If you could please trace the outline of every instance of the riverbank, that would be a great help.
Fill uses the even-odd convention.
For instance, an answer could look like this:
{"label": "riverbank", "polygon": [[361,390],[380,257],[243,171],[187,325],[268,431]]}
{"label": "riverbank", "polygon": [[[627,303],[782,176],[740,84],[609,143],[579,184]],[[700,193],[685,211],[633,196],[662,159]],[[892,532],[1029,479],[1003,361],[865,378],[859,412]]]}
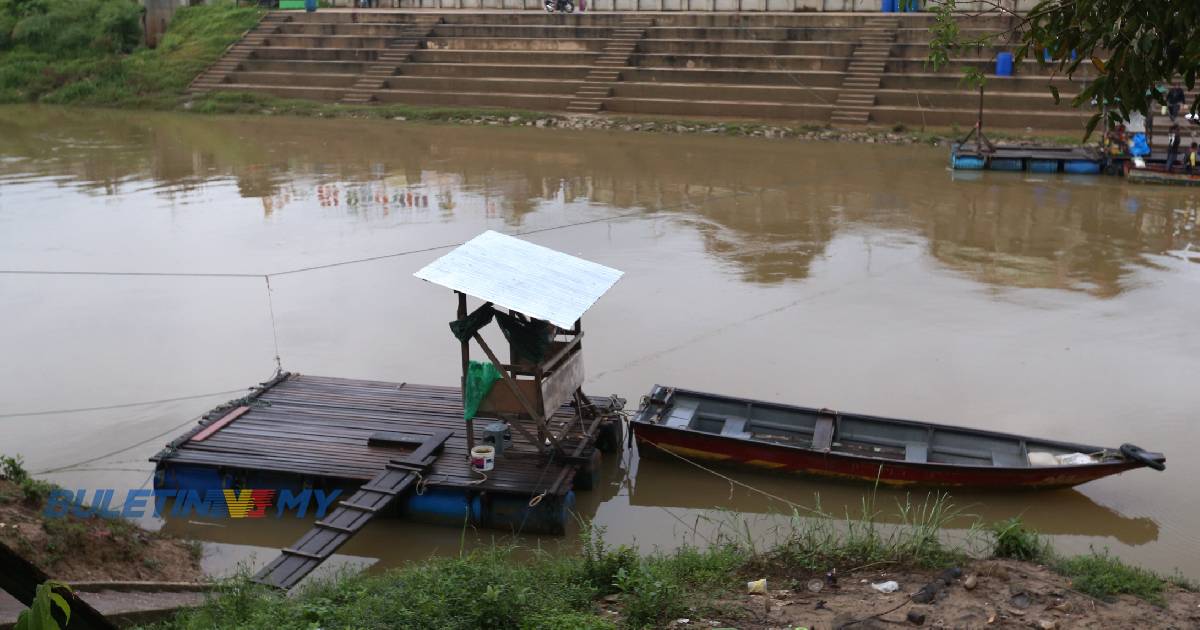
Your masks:
{"label": "riverbank", "polygon": [[784,539],[766,548],[731,536],[704,546],[642,556],[627,547],[606,547],[599,531],[585,538],[582,553],[536,553],[532,560],[517,559],[518,549],[502,548],[419,562],[380,575],[352,575],[310,584],[291,598],[240,578],[223,583],[205,606],[184,612],[158,627],[172,629],[309,627],[546,628],[879,628],[898,623],[936,627],[1059,628],[1082,627],[1193,627],[1200,622],[1200,594],[1184,579],[1169,580],[1128,566],[1103,553],[1071,558],[1058,558],[1034,535],[1014,521],[990,530],[984,558],[973,558],[966,548],[943,546],[935,525],[953,512],[943,497],[934,501],[923,520],[890,530],[864,520],[841,522],[827,516],[799,519]]}
{"label": "riverbank", "polygon": [[[1165,577],[1128,565],[1101,550],[1080,556],[1061,556],[1017,519],[989,525],[977,522],[954,542],[946,542],[947,525],[971,517],[952,504],[948,495],[930,494],[923,502],[898,505],[902,525],[883,524],[872,494],[864,498],[860,514],[843,518],[819,511],[797,512],[767,539],[757,537],[731,513],[714,534],[692,533],[705,543],[646,556],[629,547],[606,545],[602,530],[586,529],[579,550],[537,551],[501,546],[451,557],[435,557],[380,574],[347,574],[303,586],[294,598],[251,582],[244,576],[214,584],[212,596],[178,595],[168,588],[161,596],[109,594],[116,612],[132,600],[159,615],[184,607],[156,627],[173,629],[311,627],[548,628],[872,628],[897,623],[935,627],[1031,627],[1045,629],[1077,627],[1193,627],[1200,622],[1200,596],[1196,583],[1182,576]],[[120,519],[43,518],[45,500],[53,485],[32,478],[15,459],[4,457],[0,471],[0,540],[65,581],[202,581],[197,547],[146,531]]]}
{"label": "riverbank", "polygon": [[[39,103],[74,106],[183,111],[210,114],[244,114],[430,122],[465,125],[508,126],[652,133],[679,133],[865,143],[946,145],[964,136],[967,130],[954,128],[911,128],[901,124],[886,128],[836,129],[827,124],[744,120],[703,120],[637,116],[580,115],[507,109],[396,105],[352,105],[285,99],[248,93],[220,92],[197,95],[185,94],[189,83],[262,18],[260,9],[222,3],[180,8],[157,49],[103,46],[115,37],[109,24],[99,22],[74,45],[53,46],[0,34],[0,103]],[[1058,145],[1076,145],[1080,138],[1029,131],[1023,132],[988,131],[993,140],[1029,140]],[[19,34],[28,30],[19,26],[7,28],[7,33]],[[5,20],[0,15],[0,33],[6,32]],[[99,6],[115,0],[90,0]]]}
{"label": "riverbank", "polygon": [[129,581],[148,582],[193,582],[202,580],[200,565],[202,547],[198,544],[142,529],[131,521],[94,516],[87,518],[71,515],[49,518],[44,513],[47,498],[54,485],[32,478],[17,459],[0,455],[0,541],[55,579],[69,583]]}

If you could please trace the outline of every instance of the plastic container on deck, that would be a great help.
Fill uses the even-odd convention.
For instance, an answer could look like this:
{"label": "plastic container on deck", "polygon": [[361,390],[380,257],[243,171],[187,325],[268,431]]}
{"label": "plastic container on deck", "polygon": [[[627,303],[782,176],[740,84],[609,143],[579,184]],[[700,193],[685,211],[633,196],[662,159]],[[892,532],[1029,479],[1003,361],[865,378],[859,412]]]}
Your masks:
{"label": "plastic container on deck", "polygon": [[995,68],[995,74],[998,76],[1003,76],[1007,77],[1013,75],[1013,54],[1010,52],[1001,52],[997,54]]}
{"label": "plastic container on deck", "polygon": [[881,0],[881,12],[889,13],[892,12],[897,12],[898,8],[898,0]]}

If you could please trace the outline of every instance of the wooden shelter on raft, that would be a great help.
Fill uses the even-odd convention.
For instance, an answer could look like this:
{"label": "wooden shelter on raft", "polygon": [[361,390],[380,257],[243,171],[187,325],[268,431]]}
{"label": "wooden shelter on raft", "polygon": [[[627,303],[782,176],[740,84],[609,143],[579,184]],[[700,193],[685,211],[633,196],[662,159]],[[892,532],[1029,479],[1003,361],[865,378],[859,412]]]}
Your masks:
{"label": "wooden shelter on raft", "polygon": [[[272,496],[288,492],[290,497],[320,491],[331,497],[348,493],[306,533],[254,576],[255,581],[284,589],[294,587],[379,514],[394,514],[426,522],[507,530],[514,533],[564,534],[576,492],[595,488],[601,452],[618,451],[622,445],[624,399],[584,396],[581,316],[622,274],[618,271],[494,232],[485,232],[417,272],[416,276],[456,291],[459,311],[449,328],[461,340],[462,389],[404,382],[370,381],[281,372],[243,397],[215,408],[195,427],[173,440],[156,457],[155,490],[179,497],[237,497]],[[480,331],[494,320],[509,341],[509,361],[501,362]],[[483,469],[475,466],[475,447],[490,452]],[[488,361],[471,361],[472,342]],[[467,296],[486,302],[468,313]],[[476,415],[491,419],[478,433]],[[182,502],[184,519],[190,502]]]}
{"label": "wooden shelter on raft", "polygon": [[[620,448],[622,426],[609,414],[601,413],[583,392],[582,315],[619,280],[623,272],[493,231],[486,231],[415,273],[416,277],[453,290],[457,297],[457,319],[449,324],[461,347],[462,387],[468,446],[472,451],[478,443],[476,416],[497,419],[520,433],[545,453],[568,461],[580,459],[587,444],[599,439],[602,447]],[[573,423],[551,424],[551,419],[568,402],[574,410],[576,426],[587,437],[568,449],[563,442]],[[483,328],[495,321],[508,343],[508,362],[502,360],[480,333]],[[501,452],[503,438],[490,431],[484,439]],[[472,360],[472,342],[483,352],[486,362]],[[468,311],[467,297],[483,300],[484,304]]]}

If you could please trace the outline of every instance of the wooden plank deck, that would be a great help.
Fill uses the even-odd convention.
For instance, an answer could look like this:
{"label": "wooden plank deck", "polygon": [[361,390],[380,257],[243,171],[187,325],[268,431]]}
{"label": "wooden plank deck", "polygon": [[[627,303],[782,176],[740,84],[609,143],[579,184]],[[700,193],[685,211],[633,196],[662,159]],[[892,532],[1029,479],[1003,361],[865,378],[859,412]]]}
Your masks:
{"label": "wooden plank deck", "polygon": [[[344,483],[368,481],[385,469],[389,461],[407,454],[412,449],[385,442],[370,443],[370,437],[382,432],[427,434],[442,430],[452,433],[425,478],[426,485],[461,488],[470,484],[480,489],[518,493],[542,493],[561,480],[553,495],[569,490],[570,464],[555,458],[548,462],[518,431],[513,431],[513,442],[483,483],[469,466],[460,388],[289,374],[257,395],[246,411],[200,441],[193,439],[208,426],[228,415],[228,409],[213,412],[201,425],[172,442],[168,449],[153,458],[161,464],[209,466],[326,479]],[[552,430],[568,429],[562,446],[570,452],[585,438],[569,404],[551,419]]]}

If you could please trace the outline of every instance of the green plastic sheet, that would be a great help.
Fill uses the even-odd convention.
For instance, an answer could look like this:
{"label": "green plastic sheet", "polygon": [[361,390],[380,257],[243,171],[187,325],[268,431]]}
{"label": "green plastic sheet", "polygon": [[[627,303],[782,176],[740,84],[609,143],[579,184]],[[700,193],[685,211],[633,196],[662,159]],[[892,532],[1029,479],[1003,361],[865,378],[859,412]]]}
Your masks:
{"label": "green plastic sheet", "polygon": [[464,403],[464,420],[470,420],[475,417],[482,401],[489,393],[497,380],[502,377],[498,369],[491,362],[478,362],[473,360],[469,362],[466,378],[466,393]]}

